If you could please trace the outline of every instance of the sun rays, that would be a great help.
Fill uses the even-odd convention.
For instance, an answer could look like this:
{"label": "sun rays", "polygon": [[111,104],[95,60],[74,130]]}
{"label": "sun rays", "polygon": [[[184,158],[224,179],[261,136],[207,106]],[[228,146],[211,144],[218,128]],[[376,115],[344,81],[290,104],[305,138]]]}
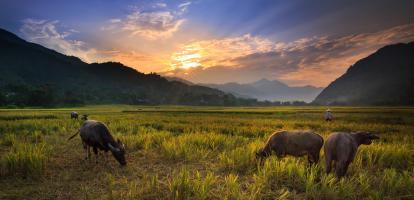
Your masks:
{"label": "sun rays", "polygon": [[193,45],[188,45],[184,47],[182,51],[177,52],[173,54],[171,59],[171,61],[172,59],[171,68],[176,69],[187,69],[199,67],[201,66],[202,53],[202,49],[199,45],[195,44]]}

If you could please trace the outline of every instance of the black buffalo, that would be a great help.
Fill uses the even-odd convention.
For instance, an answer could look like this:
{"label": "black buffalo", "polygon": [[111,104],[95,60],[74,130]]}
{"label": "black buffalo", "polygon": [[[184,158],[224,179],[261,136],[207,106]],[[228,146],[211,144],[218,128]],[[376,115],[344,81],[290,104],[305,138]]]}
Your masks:
{"label": "black buffalo", "polygon": [[325,157],[326,165],[326,172],[330,173],[332,169],[333,164],[336,175],[340,178],[346,174],[348,167],[353,160],[357,152],[358,147],[362,144],[365,145],[370,145],[372,142],[372,140],[379,139],[379,137],[369,132],[350,132],[352,133],[344,132],[337,132],[330,134],[325,143],[324,148]]}
{"label": "black buffalo", "polygon": [[126,165],[125,154],[125,148],[123,143],[119,139],[115,141],[106,125],[100,122],[93,120],[86,120],[83,124],[79,131],[71,137],[70,136],[69,140],[76,136],[79,132],[81,137],[83,146],[86,152],[85,160],[90,157],[90,147],[92,147],[94,152],[97,157],[98,155],[98,149],[106,152],[111,151],[116,160],[122,165]]}
{"label": "black buffalo", "polygon": [[72,119],[78,119],[78,113],[73,111],[73,112],[70,113],[71,120]]}

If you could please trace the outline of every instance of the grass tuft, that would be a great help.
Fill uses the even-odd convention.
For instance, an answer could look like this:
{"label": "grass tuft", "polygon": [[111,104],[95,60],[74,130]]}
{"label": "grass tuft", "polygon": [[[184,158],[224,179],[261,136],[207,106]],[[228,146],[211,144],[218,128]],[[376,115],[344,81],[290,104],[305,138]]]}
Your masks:
{"label": "grass tuft", "polygon": [[36,144],[20,143],[16,143],[18,144],[14,144],[9,153],[6,154],[1,160],[1,175],[15,175],[25,177],[36,177],[41,175],[45,169],[48,159],[48,152],[44,143]]}

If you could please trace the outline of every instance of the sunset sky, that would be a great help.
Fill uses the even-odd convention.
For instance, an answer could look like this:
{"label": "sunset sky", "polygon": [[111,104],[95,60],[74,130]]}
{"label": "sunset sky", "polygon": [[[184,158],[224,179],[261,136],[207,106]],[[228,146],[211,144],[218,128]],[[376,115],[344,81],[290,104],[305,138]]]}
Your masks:
{"label": "sunset sky", "polygon": [[293,86],[311,85],[318,86],[325,86],[345,72],[350,65],[385,45],[401,42],[414,41],[414,1],[390,0],[377,0],[373,1],[359,0],[338,1],[304,0],[300,1],[254,0],[247,1],[235,0],[154,1],[97,0],[1,0],[0,5],[0,27],[10,31],[29,41],[37,43],[65,54],[79,57],[86,62],[117,61],[145,73],[154,72],[170,76],[176,76],[198,83],[252,82],[264,78],[281,81]]}

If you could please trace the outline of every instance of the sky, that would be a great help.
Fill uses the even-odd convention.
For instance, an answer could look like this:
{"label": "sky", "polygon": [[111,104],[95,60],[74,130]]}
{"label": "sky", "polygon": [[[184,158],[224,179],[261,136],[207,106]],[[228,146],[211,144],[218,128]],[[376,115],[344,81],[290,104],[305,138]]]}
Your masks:
{"label": "sky", "polygon": [[352,64],[386,45],[397,43],[414,41],[414,1],[408,0],[311,0],[292,0],[288,1],[270,0],[103,0],[1,0],[0,5],[0,27],[14,33],[28,41],[37,43],[65,54],[76,56],[89,63],[96,62],[116,61],[145,73],[155,72],[162,75],[180,77],[195,83],[220,83],[233,82],[246,83],[261,79],[278,80],[292,86],[310,85],[324,87],[344,73]]}

